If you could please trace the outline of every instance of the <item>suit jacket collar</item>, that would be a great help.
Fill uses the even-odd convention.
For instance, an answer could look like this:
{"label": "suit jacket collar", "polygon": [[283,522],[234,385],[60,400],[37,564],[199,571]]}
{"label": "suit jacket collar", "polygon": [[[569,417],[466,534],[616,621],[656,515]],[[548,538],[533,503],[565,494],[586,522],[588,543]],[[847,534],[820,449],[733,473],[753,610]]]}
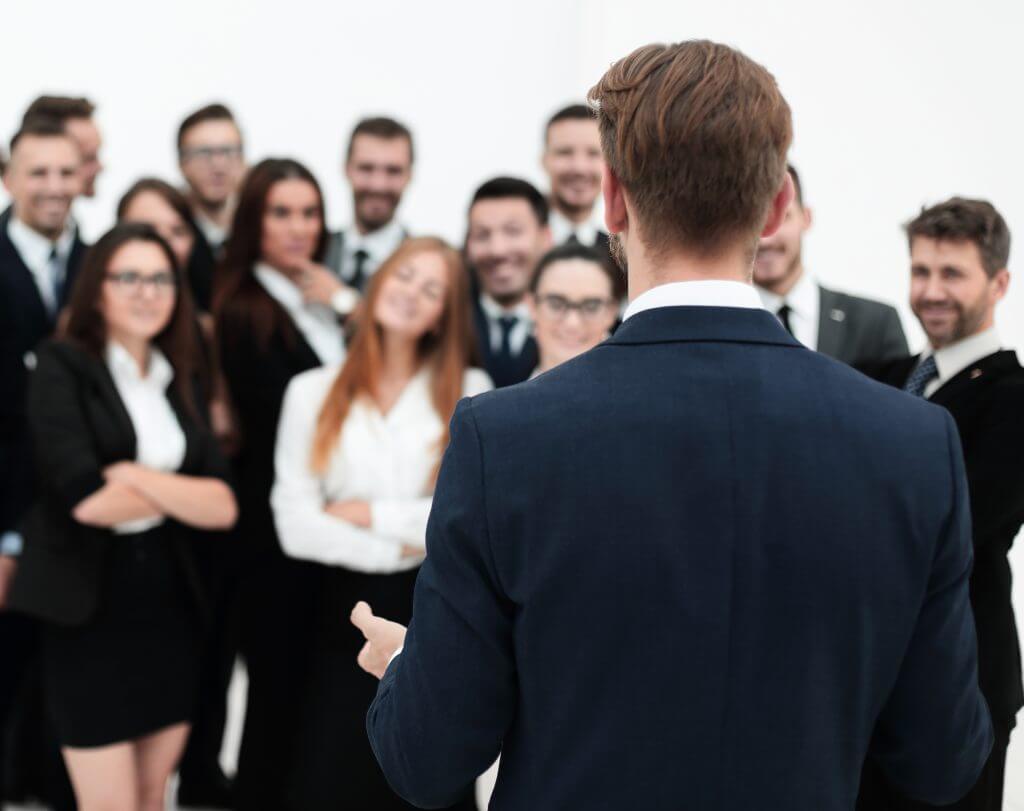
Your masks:
{"label": "suit jacket collar", "polygon": [[798,348],[803,346],[786,331],[776,317],[765,310],[706,306],[677,306],[673,307],[661,307],[640,312],[627,319],[605,343],[622,345],[683,342],[725,342],[770,344]]}
{"label": "suit jacket collar", "polygon": [[847,328],[846,318],[847,314],[842,305],[839,294],[819,285],[818,351],[834,357],[838,355],[843,344]]}

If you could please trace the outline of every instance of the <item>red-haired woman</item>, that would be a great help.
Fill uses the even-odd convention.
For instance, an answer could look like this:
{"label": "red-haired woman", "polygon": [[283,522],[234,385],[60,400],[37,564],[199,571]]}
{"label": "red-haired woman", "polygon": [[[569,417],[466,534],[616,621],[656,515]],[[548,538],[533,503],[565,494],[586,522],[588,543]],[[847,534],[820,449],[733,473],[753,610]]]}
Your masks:
{"label": "red-haired woman", "polygon": [[363,639],[346,619],[352,604],[364,599],[383,615],[401,622],[410,619],[414,580],[425,553],[425,531],[437,469],[447,440],[447,425],[458,400],[492,388],[486,373],[470,367],[472,348],[468,277],[457,252],[440,240],[427,237],[407,240],[372,277],[343,366],[326,367],[297,376],[288,388],[281,417],[275,457],[276,476],[271,502],[281,544],[288,555],[330,566],[308,694],[309,708],[304,716],[293,797],[296,808],[410,808],[389,790],[374,760],[365,732],[365,712],[376,691],[376,681],[353,665]]}

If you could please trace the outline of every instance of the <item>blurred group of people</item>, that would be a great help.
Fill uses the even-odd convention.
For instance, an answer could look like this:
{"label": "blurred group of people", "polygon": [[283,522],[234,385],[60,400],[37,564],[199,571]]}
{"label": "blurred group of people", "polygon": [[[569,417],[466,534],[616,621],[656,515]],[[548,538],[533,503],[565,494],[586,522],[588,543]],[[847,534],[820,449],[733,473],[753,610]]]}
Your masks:
{"label": "blurred group of people", "polygon": [[[546,193],[520,177],[494,177],[480,184],[468,202],[464,244],[455,247],[401,222],[399,208],[417,159],[411,130],[390,117],[366,118],[353,129],[342,166],[353,200],[353,222],[331,232],[319,181],[294,158],[248,159],[242,127],[224,104],[205,105],[182,121],[176,141],[182,183],[142,177],[123,193],[112,228],[88,247],[74,219],[75,199],[95,195],[103,139],[88,100],[43,96],[31,105],[11,143],[2,178],[13,203],[0,217],[0,449],[0,651],[3,798],[36,797],[60,809],[162,809],[169,776],[179,769],[181,805],[247,809],[406,808],[386,785],[366,740],[364,719],[377,683],[354,665],[363,638],[344,619],[356,600],[369,601],[380,614],[407,624],[448,423],[460,398],[527,381],[595,347],[615,330],[627,300],[621,255],[601,216],[602,143],[593,111],[581,103],[557,111],[542,130]],[[983,686],[1000,733],[992,780],[1002,788],[1001,759],[1022,698],[1007,553],[1024,514],[1018,421],[1024,374],[995,334],[993,312],[1008,283],[1009,229],[985,201],[954,198],[921,212],[910,224],[911,306],[930,340],[923,356],[912,356],[894,307],[822,287],[803,263],[801,245],[813,219],[796,171],[789,168],[797,193],[777,234],[763,240],[752,265],[760,301],[800,343],[948,406],[960,424],[971,482],[978,554],[974,576]],[[248,698],[237,773],[230,780],[219,767],[228,684],[237,655],[248,671]]]}

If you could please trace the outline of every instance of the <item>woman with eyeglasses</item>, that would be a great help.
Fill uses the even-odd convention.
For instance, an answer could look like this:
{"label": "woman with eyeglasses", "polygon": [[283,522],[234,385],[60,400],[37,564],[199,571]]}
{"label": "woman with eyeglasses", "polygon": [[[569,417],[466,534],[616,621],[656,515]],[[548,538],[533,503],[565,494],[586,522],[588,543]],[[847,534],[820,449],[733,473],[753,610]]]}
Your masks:
{"label": "woman with eyeglasses", "polygon": [[199,632],[203,611],[202,588],[196,575],[193,544],[214,541],[207,532],[231,528],[238,513],[225,462],[202,417],[193,377],[191,299],[172,250],[151,226],[122,223],[106,234],[91,250],[80,273],[60,338],[40,348],[30,384],[28,409],[38,478],[37,499],[23,527],[25,548],[11,598],[11,607],[42,619],[43,687],[80,810],[121,808],[163,810],[166,784],[184,747],[195,700]]}
{"label": "woman with eyeglasses", "polygon": [[570,243],[554,248],[542,257],[532,278],[530,304],[539,356],[539,363],[533,377],[591,349],[607,337],[617,319],[620,302],[616,299],[617,275],[606,254],[586,246]]}

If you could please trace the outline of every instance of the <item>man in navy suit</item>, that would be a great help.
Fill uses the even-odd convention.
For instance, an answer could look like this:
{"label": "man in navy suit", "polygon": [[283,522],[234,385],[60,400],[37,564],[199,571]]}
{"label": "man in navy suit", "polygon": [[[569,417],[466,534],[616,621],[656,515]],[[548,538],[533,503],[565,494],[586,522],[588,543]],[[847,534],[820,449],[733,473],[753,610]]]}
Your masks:
{"label": "man in navy suit", "polygon": [[437,485],[409,632],[357,604],[352,619],[368,636],[359,664],[383,678],[366,723],[376,757],[395,792],[420,807],[438,807],[461,796],[501,750],[501,763],[491,809],[659,809],[825,811],[854,809],[862,765],[869,755],[903,792],[931,803],[953,802],[972,785],[992,746],[991,724],[978,684],[975,631],[968,595],[971,553],[966,484],[956,428],[947,412],[874,381],[797,343],[763,307],[749,280],[757,240],[779,227],[794,191],[784,163],[791,136],[790,111],[768,71],[728,47],[704,41],[643,47],[613,66],[590,93],[602,131],[606,222],[628,271],[631,302],[621,328],[604,345],[522,385],[460,403]]}

